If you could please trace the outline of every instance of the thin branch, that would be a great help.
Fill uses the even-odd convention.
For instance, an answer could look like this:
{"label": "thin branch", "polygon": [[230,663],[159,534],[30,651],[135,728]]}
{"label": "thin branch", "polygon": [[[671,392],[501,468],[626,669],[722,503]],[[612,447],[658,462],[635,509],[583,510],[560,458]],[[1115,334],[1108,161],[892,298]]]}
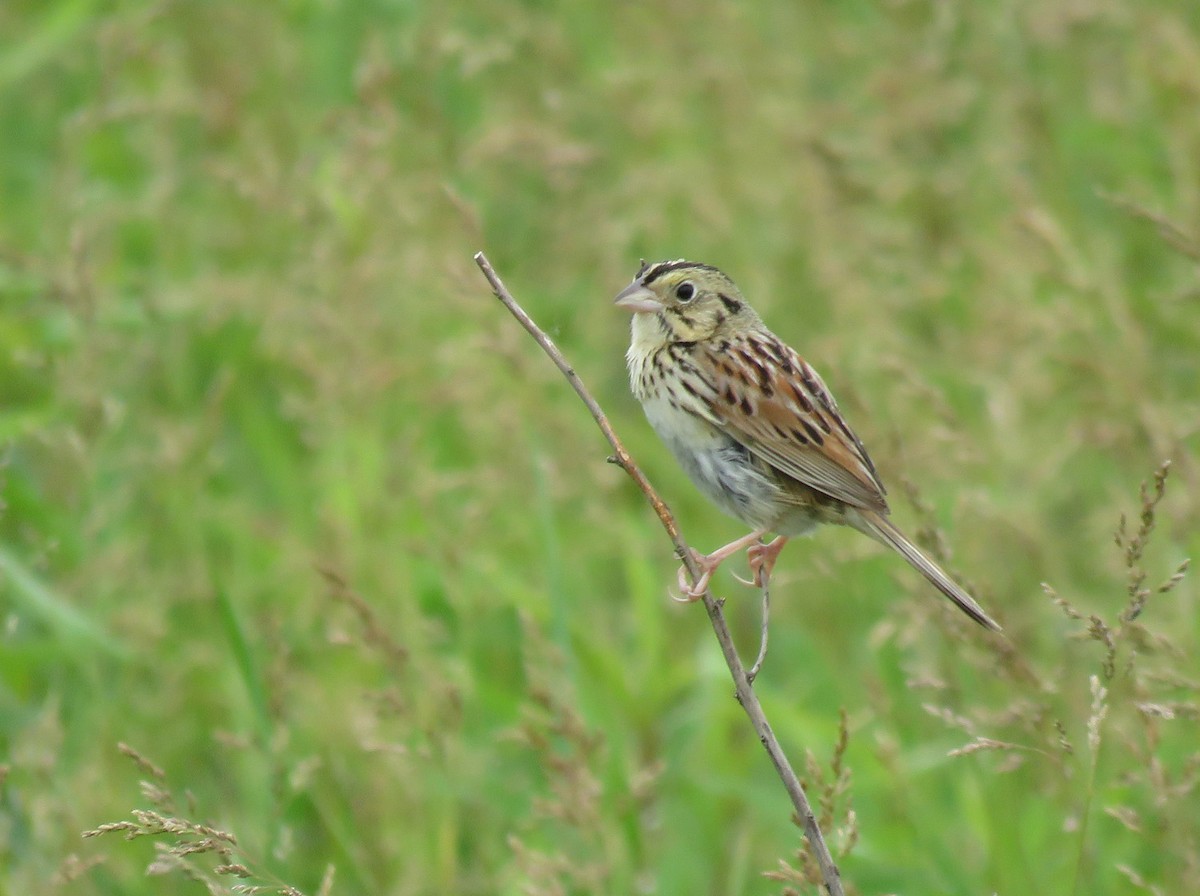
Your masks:
{"label": "thin branch", "polygon": [[769,578],[766,574],[762,577],[761,592],[762,599],[761,612],[761,623],[760,644],[757,656],[747,675],[747,680],[752,684],[760,672],[765,661],[768,648],[769,618],[770,601]]}
{"label": "thin branch", "polygon": [[[702,596],[703,603],[735,685],[736,695],[784,784],[818,864],[829,896],[845,896],[839,872],[830,853],[802,785],[783,752],[767,720],[738,654],[718,600],[708,590]],[[699,580],[700,572],[692,553],[681,534],[675,518],[623,446],[604,413],[561,352],[510,294],[483,253],[479,251],[474,258],[498,298],[538,343],[560,370],[588,409],[615,452],[613,460],[633,479],[654,509],[668,534],[693,583]]]}

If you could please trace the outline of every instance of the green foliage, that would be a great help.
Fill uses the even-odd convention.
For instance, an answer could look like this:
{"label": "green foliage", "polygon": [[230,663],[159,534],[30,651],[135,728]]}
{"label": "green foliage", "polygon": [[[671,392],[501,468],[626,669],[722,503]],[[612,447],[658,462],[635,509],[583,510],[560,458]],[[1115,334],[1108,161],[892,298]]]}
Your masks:
{"label": "green foliage", "polygon": [[[667,541],[559,375],[491,297],[470,258],[480,248],[577,367],[700,548],[739,534],[693,491],[646,426],[623,381],[627,323],[609,302],[645,258],[696,257],[727,269],[774,328],[821,369],[891,486],[898,523],[954,551],[950,564],[1005,626],[1008,640],[988,638],[865,538],[834,530],[787,549],[776,572],[771,653],[756,685],[783,745],[806,769],[854,893],[1200,893],[1197,589],[1180,564],[1199,550],[1200,122],[1200,7],[1166,0],[1138,3],[638,4],[110,2],[0,3],[0,439],[4,440],[0,676],[0,890],[16,893],[144,894],[251,886],[310,894],[816,893],[783,792],[739,708],[702,612],[665,599],[676,566]],[[717,582],[746,654],[756,646],[758,600],[722,573]],[[1152,473],[1171,458],[1164,494]],[[186,871],[197,883],[143,873]]]}

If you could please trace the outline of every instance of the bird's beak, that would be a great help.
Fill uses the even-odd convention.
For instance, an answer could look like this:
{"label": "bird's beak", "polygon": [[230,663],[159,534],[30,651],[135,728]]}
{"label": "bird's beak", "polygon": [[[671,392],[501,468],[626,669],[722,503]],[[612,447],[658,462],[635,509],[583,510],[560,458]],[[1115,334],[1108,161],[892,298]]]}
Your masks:
{"label": "bird's beak", "polygon": [[642,285],[637,281],[636,280],[616,296],[615,304],[621,308],[632,313],[654,313],[662,310],[662,304],[651,290]]}

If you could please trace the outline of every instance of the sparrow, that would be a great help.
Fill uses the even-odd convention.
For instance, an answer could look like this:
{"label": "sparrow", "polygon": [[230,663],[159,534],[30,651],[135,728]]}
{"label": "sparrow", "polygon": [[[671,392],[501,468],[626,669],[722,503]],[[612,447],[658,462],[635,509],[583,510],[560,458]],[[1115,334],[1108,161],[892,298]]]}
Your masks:
{"label": "sparrow", "polygon": [[[974,599],[890,521],[885,488],[862,442],[849,427],[824,381],[800,355],[769,330],[727,274],[712,266],[682,259],[642,265],[631,284],[618,294],[614,304],[633,315],[627,361],[631,387],[650,423],[697,488],[723,511],[749,526],[752,532],[707,555],[693,552],[702,574],[691,587],[680,568],[679,587],[693,601],[707,590],[712,574],[723,561],[747,548],[754,585],[765,585],[788,538],[809,534],[821,524],[847,525],[892,548],[974,621],[996,632],[1001,630]],[[779,536],[765,545],[761,539],[770,532]]]}

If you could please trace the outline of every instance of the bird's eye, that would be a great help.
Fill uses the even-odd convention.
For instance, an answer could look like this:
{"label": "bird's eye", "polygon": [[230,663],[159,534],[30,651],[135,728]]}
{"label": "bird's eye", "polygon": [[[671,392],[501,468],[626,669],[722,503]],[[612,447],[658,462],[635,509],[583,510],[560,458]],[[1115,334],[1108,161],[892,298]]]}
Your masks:
{"label": "bird's eye", "polygon": [[676,297],[681,301],[686,302],[691,300],[695,295],[695,286],[689,281],[685,281],[676,287],[675,292]]}

